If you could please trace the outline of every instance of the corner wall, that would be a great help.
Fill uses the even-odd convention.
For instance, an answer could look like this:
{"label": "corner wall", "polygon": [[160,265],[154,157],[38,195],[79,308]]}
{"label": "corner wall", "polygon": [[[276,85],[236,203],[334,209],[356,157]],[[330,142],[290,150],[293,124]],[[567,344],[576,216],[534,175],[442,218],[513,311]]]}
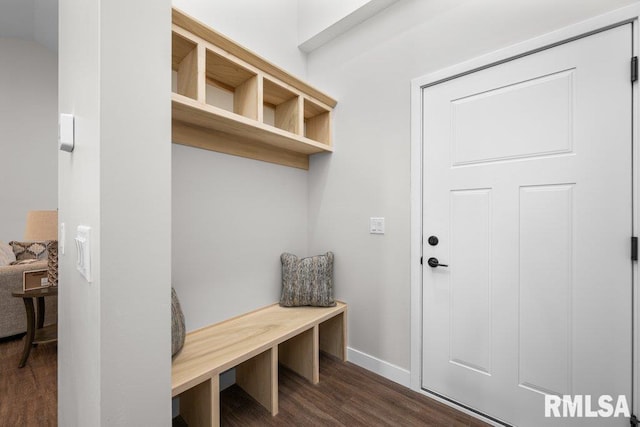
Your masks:
{"label": "corner wall", "polygon": [[[66,224],[65,252],[59,259],[58,426],[91,426],[138,425],[169,426],[171,422],[170,347],[171,199],[170,90],[170,5],[169,1],[143,0],[132,2],[121,0],[61,0],[59,11],[59,111],[75,115],[75,148],[73,153],[58,152],[59,179],[59,221]],[[75,233],[78,225],[91,226],[91,250],[92,282],[87,282],[76,269]]]}
{"label": "corner wall", "polygon": [[[337,296],[349,303],[349,343],[360,363],[382,372],[395,372],[385,376],[405,379],[407,384],[410,365],[410,264],[419,260],[410,260],[410,83],[411,79],[623,6],[633,2],[629,0],[611,0],[607,2],[574,0],[559,2],[552,0],[521,2],[502,0],[473,1],[469,0],[406,0],[397,3],[355,28],[309,54],[308,61],[308,80],[339,99],[334,118],[335,153],[331,156],[312,158],[309,180],[309,248],[311,253],[331,249],[336,253],[335,282]],[[372,216],[386,216],[386,234],[382,236],[368,234],[368,218]]]}
{"label": "corner wall", "polygon": [[12,240],[21,240],[24,235],[26,217],[28,210],[54,210],[58,208],[57,191],[57,111],[58,93],[57,88],[58,74],[56,53],[32,41],[8,38],[0,38],[0,89],[0,180],[3,184],[2,195],[2,208],[0,212],[0,241],[6,243]]}

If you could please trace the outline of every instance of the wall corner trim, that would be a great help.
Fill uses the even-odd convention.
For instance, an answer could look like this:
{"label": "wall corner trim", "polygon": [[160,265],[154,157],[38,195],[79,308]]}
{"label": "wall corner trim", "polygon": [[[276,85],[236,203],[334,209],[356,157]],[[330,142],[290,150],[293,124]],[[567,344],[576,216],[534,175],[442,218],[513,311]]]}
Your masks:
{"label": "wall corner trim", "polygon": [[399,0],[371,0],[346,16],[309,38],[299,43],[298,48],[306,53],[310,53],[337,37],[355,27],[398,1]]}

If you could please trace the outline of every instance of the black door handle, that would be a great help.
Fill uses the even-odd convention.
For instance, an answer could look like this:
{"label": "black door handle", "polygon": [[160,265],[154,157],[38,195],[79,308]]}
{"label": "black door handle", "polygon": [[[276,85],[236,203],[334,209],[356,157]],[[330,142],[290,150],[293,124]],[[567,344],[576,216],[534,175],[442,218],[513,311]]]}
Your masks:
{"label": "black door handle", "polygon": [[448,265],[446,264],[440,264],[437,258],[432,257],[430,258],[429,258],[427,262],[429,266],[433,268],[440,267],[448,267]]}

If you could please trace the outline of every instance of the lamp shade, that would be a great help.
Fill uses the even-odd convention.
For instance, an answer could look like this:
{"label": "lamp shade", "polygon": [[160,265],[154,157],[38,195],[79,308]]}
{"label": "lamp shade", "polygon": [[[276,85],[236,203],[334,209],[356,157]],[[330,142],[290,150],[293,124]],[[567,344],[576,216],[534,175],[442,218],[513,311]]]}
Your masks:
{"label": "lamp shade", "polygon": [[28,211],[24,239],[26,241],[37,241],[58,240],[58,214],[56,210],[51,210],[47,211]]}

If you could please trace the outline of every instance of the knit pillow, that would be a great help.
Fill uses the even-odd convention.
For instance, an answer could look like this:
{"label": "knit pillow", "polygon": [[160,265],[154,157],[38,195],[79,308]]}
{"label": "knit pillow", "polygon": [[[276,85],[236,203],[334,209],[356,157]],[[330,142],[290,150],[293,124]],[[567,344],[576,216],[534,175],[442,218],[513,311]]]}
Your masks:
{"label": "knit pillow", "polygon": [[294,255],[287,253],[281,254],[282,272],[282,289],[280,305],[288,307],[301,306],[320,306],[327,307],[336,305],[333,294],[333,261],[334,257],[332,251],[325,254],[301,259]]}
{"label": "knit pillow", "polygon": [[171,294],[171,322],[172,328],[171,332],[172,340],[172,357],[181,350],[185,341],[185,319],[175,290],[172,286]]}
{"label": "knit pillow", "polygon": [[11,245],[17,261],[28,259],[47,259],[48,254],[47,249],[48,242],[21,242],[13,241],[8,243]]}
{"label": "knit pillow", "polygon": [[2,242],[0,242],[0,266],[8,265],[17,260],[12,248],[10,245]]}

